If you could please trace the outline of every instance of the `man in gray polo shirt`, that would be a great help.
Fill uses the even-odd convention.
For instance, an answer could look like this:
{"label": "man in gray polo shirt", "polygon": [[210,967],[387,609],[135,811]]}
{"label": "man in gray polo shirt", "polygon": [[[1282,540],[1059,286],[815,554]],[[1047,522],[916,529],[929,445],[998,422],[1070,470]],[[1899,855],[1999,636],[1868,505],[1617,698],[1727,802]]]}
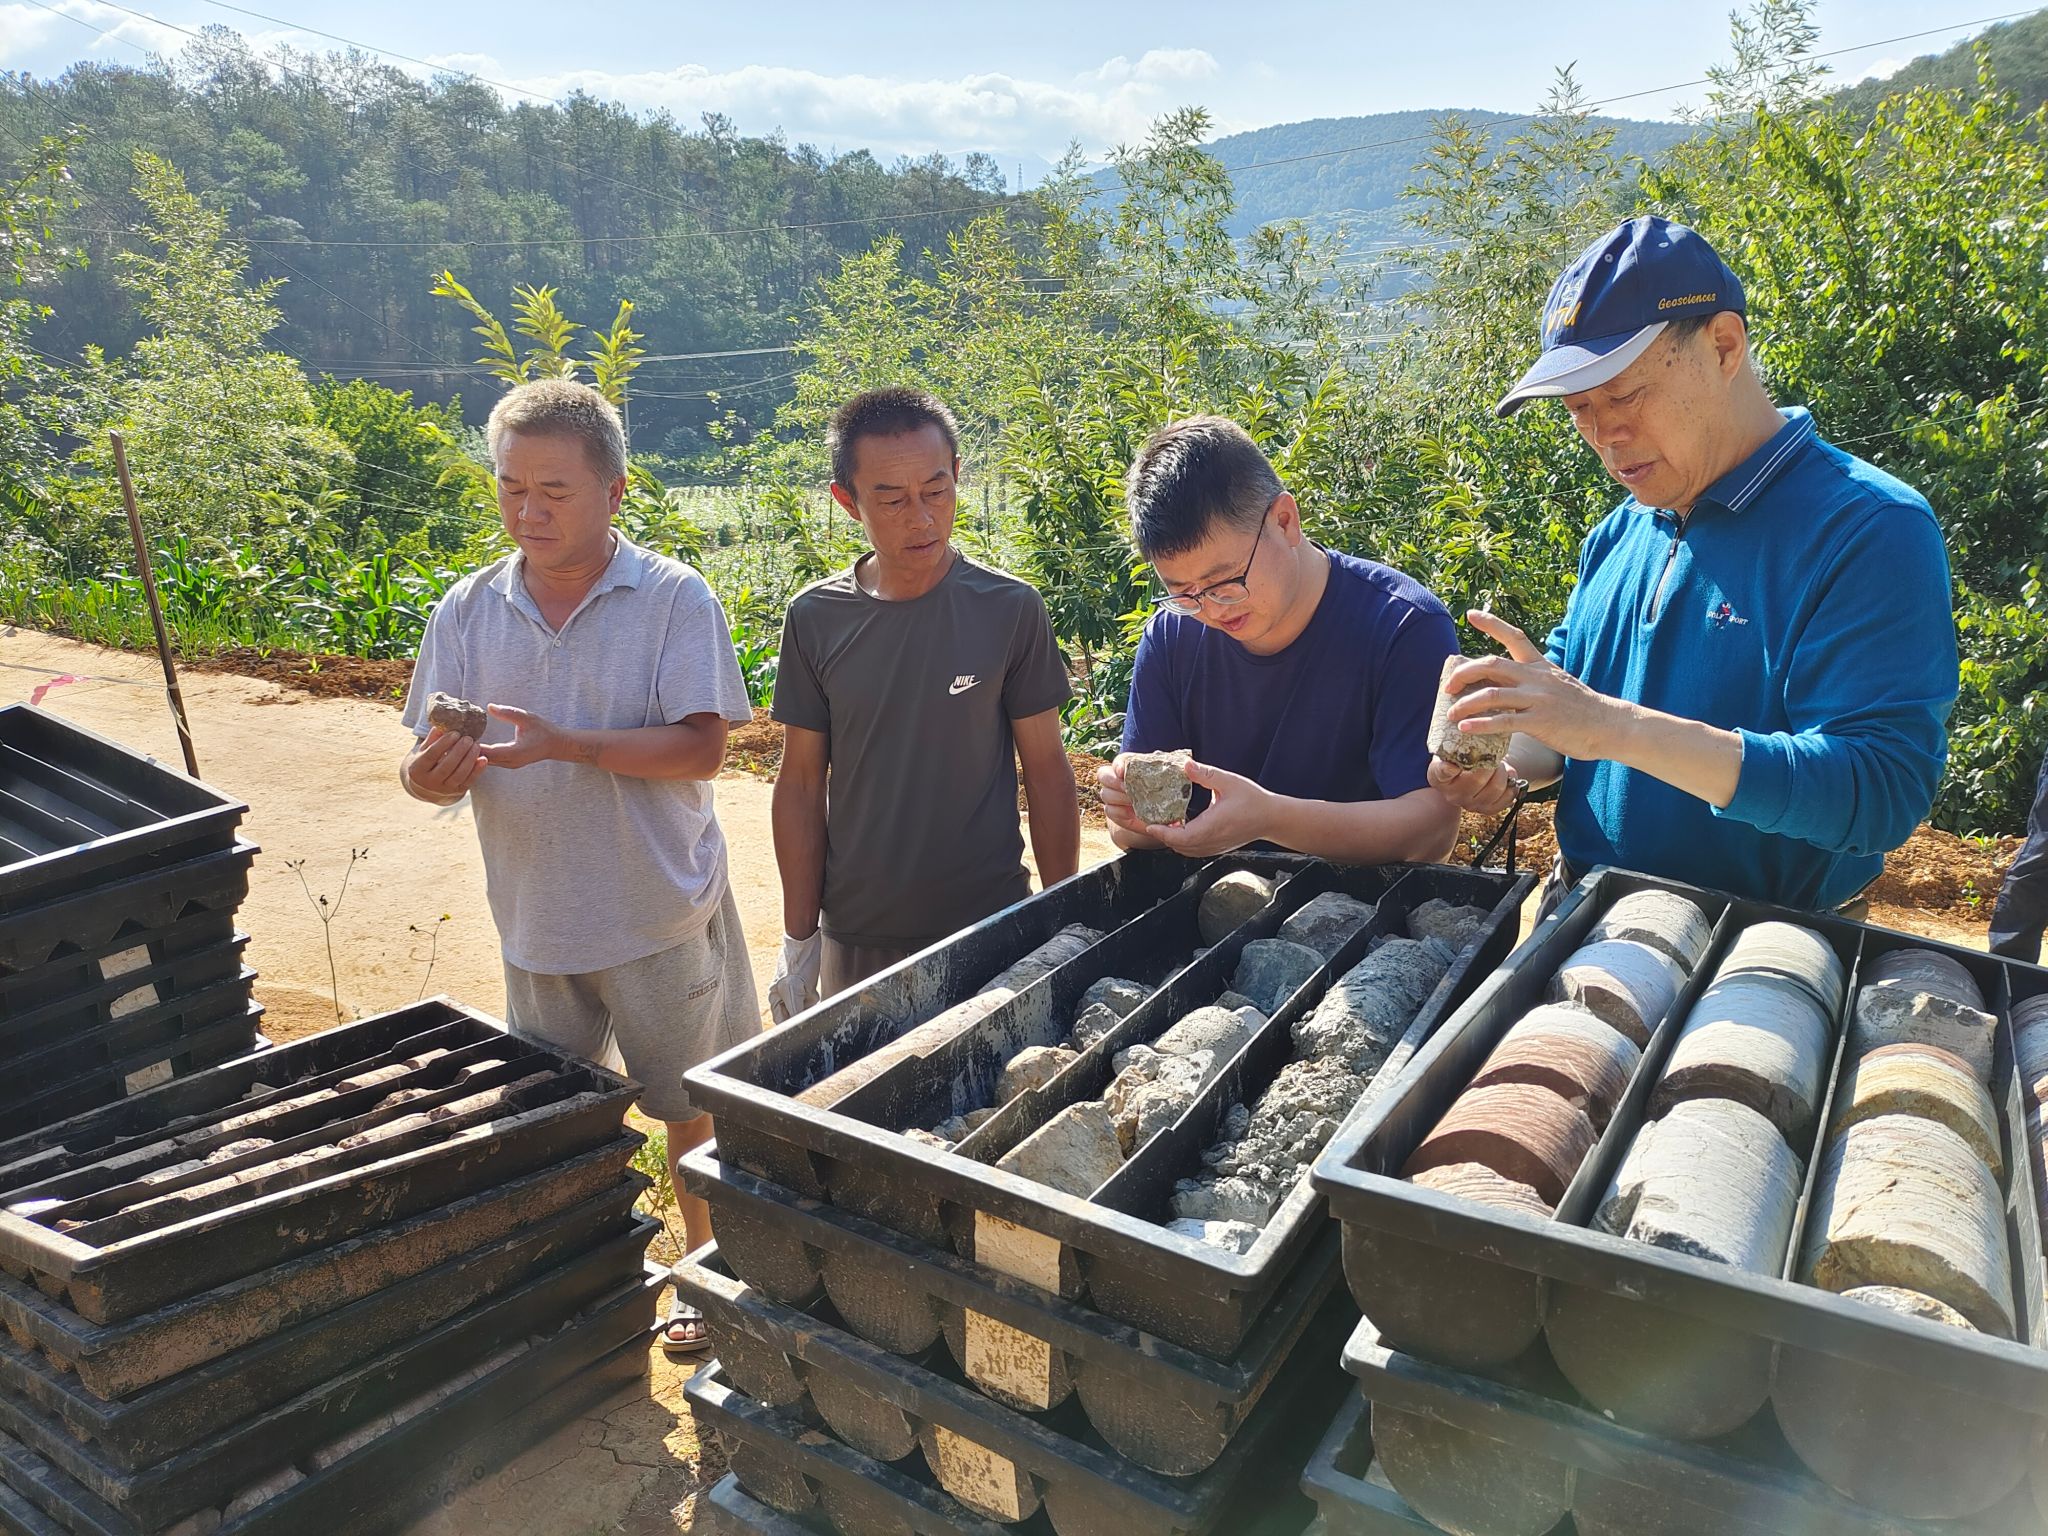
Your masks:
{"label": "man in gray polo shirt", "polygon": [[958,471],[957,428],[945,406],[923,391],[897,388],[859,395],[836,412],[829,434],[835,500],[858,522],[872,547],[853,566],[798,593],[786,612],[772,715],[784,726],[784,751],[773,800],[774,837],[784,896],[785,937],[769,1005],[778,1021],[839,990],[1029,894],[1017,808],[1019,762],[1041,884],[1052,884],[1076,872],[1079,849],[1078,804],[1058,718],[1071,690],[1040,595],[1026,583],[970,560],[951,545]]}
{"label": "man in gray polo shirt", "polygon": [[[503,522],[518,551],[456,583],[433,610],[421,645],[403,718],[419,740],[401,765],[401,781],[412,796],[442,806],[471,795],[505,970],[512,1028],[595,1060],[615,1052],[642,1087],[641,1111],[666,1123],[671,1160],[711,1136],[712,1120],[693,1106],[682,1082],[684,1070],[749,1037],[758,1027],[758,1007],[709,783],[723,765],[728,722],[751,719],[724,612],[702,577],[687,565],[631,544],[612,527],[626,482],[626,446],[618,414],[596,390],[566,380],[545,380],[514,388],[495,407],[488,427]],[[428,699],[438,690],[486,704],[509,738],[487,743],[429,726]],[[690,1248],[711,1237],[704,1203],[678,1194]],[[701,1320],[675,1317],[664,1340],[678,1350],[704,1347]]]}

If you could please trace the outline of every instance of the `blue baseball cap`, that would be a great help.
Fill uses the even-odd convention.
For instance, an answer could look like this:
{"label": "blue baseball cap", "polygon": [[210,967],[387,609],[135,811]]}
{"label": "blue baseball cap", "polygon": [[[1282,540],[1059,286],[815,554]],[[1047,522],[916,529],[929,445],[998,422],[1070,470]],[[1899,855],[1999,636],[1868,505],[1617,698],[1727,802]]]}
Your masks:
{"label": "blue baseball cap", "polygon": [[1653,215],[1627,220],[1592,243],[1556,281],[1545,304],[1540,326],[1541,356],[1496,408],[1499,417],[1511,416],[1531,399],[1575,394],[1612,379],[1645,353],[1670,321],[1728,310],[1743,314],[1747,310],[1741,282],[1702,236],[1690,228]]}

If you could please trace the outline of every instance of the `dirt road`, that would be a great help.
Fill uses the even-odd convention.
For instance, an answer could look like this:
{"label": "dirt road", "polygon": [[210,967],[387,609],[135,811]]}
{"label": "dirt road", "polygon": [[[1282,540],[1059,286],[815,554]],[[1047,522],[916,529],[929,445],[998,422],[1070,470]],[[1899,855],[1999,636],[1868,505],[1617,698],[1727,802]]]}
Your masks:
{"label": "dirt road", "polygon": [[[240,918],[271,1037],[289,1039],[335,1022],[335,994],[345,1017],[375,1013],[439,991],[496,1015],[505,997],[496,937],[485,900],[483,870],[468,804],[440,811],[407,797],[396,781],[396,765],[409,741],[394,709],[380,703],[323,698],[243,677],[191,672],[181,677],[203,778],[251,805],[242,832],[263,847]],[[48,687],[43,706],[82,725],[178,767],[179,753],[155,657],[112,651],[20,630],[0,634],[0,703],[24,701],[58,675],[79,679]],[[717,811],[730,848],[730,871],[762,998],[774,964],[782,925],[769,819],[770,784],[752,775],[728,773],[717,783]],[[1115,851],[1102,831],[1083,834],[1083,864],[1098,862]],[[325,895],[334,919],[323,928],[317,898]],[[350,871],[351,849],[368,852]]]}

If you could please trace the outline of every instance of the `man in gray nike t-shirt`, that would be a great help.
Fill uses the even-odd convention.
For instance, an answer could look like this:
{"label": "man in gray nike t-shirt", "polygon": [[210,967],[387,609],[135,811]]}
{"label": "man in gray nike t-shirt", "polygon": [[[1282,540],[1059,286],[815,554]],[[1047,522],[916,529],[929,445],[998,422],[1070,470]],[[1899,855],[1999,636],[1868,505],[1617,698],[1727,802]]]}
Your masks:
{"label": "man in gray nike t-shirt", "polygon": [[1042,600],[1032,586],[966,558],[950,545],[959,467],[956,423],[943,405],[921,390],[884,389],[857,396],[836,413],[830,432],[835,499],[862,527],[873,549],[849,568],[798,593],[786,612],[773,712],[786,737],[773,802],[774,839],[784,894],[785,939],[769,1003],[778,1022],[839,990],[1029,894],[1017,808],[1017,766],[1021,762],[1034,854],[1045,886],[1076,872],[1079,844],[1078,806],[1057,713],[1071,691]]}

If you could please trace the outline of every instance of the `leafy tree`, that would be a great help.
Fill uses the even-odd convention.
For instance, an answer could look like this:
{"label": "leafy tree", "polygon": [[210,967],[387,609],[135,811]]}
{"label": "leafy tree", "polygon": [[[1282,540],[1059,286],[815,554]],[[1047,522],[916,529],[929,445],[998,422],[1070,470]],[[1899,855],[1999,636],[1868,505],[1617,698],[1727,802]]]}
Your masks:
{"label": "leafy tree", "polygon": [[46,286],[59,271],[82,264],[83,254],[60,244],[53,227],[73,199],[66,162],[78,147],[76,133],[40,139],[9,180],[0,180],[0,504],[23,516],[40,508],[57,461],[52,442],[67,423],[56,371],[30,338],[51,309],[27,290]]}
{"label": "leafy tree", "polygon": [[289,548],[314,535],[340,499],[334,483],[349,467],[348,449],[318,422],[311,388],[294,359],[266,349],[265,340],[279,323],[274,280],[249,280],[247,251],[227,235],[225,219],[193,196],[168,161],[140,151],[134,161],[146,248],[119,256],[120,278],[152,328],[125,359],[112,359],[93,346],[77,376],[81,446],[72,460],[79,474],[66,498],[80,545],[118,549],[123,545],[107,432],[124,433],[137,492],[153,528],[220,550],[241,546]]}
{"label": "leafy tree", "polygon": [[457,487],[442,480],[442,443],[462,433],[460,403],[413,405],[411,391],[393,391],[364,378],[341,383],[328,377],[314,386],[316,420],[349,449],[353,461],[336,483],[344,498],[331,517],[344,543],[352,549],[381,549],[391,542],[418,539],[438,551],[459,548],[476,522],[476,509]]}

